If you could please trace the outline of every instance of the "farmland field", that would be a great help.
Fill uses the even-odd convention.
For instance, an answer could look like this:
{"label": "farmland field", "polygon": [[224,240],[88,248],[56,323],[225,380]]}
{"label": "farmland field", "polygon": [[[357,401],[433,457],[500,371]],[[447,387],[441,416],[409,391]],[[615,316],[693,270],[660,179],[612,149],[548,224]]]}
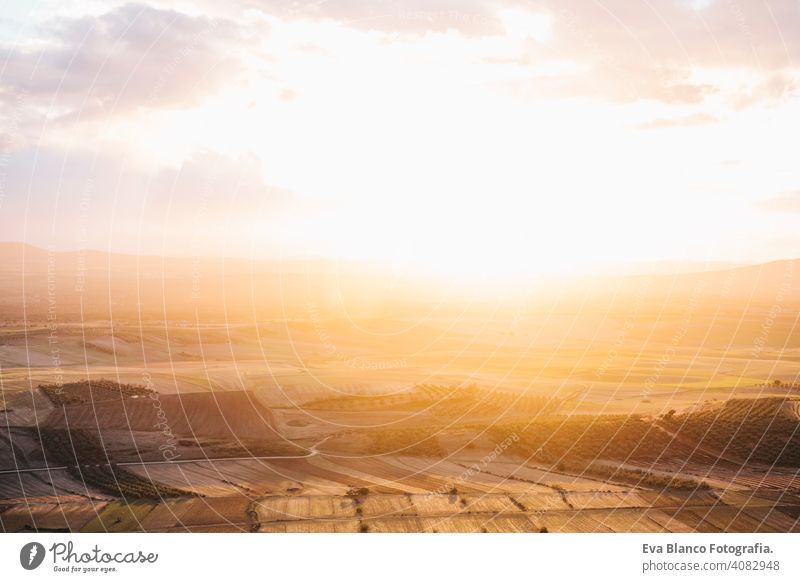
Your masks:
{"label": "farmland field", "polygon": [[800,390],[794,293],[778,316],[769,311],[768,300],[740,303],[748,288],[726,287],[726,301],[720,300],[720,274],[711,274],[702,297],[651,295],[623,298],[593,292],[604,308],[582,312],[575,300],[513,302],[496,309],[431,310],[425,318],[408,306],[395,305],[385,313],[348,319],[315,297],[292,304],[292,316],[260,315],[219,320],[218,315],[162,317],[175,307],[90,319],[65,310],[54,330],[47,319],[20,319],[11,299],[0,301],[5,317],[0,326],[0,522],[4,531],[455,532],[728,532],[800,530]]}

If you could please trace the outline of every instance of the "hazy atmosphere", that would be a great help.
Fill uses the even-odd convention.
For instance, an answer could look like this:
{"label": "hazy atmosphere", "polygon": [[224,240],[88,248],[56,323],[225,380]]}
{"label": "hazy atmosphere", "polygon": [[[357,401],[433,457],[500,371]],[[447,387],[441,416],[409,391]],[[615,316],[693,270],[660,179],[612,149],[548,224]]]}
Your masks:
{"label": "hazy atmosphere", "polygon": [[80,1],[5,2],[0,10],[0,530],[7,532],[529,532],[747,533],[800,531],[800,184],[796,146],[800,117],[800,3],[794,0],[417,1],[157,1],[134,3]]}

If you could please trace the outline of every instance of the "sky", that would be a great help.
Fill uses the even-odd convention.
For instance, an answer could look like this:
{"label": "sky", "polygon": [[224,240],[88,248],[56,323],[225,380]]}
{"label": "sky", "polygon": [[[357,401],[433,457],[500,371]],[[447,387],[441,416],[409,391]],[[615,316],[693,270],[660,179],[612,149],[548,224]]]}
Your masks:
{"label": "sky", "polygon": [[724,0],[337,1],[183,0],[126,3],[123,1],[5,1],[0,12],[0,239],[62,249],[86,248],[146,254],[243,256],[261,258],[313,257],[371,261],[411,272],[498,278],[544,273],[594,272],[624,264],[657,261],[716,261],[752,263],[800,256],[800,179],[796,153],[800,119],[800,2]]}

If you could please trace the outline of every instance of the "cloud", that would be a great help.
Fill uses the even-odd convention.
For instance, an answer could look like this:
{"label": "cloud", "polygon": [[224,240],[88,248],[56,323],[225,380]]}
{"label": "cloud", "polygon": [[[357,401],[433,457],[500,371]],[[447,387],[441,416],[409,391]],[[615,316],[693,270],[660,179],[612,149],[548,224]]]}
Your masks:
{"label": "cloud", "polygon": [[[520,42],[520,52],[509,59],[522,66],[549,60],[570,60],[584,66],[583,73],[546,80],[517,80],[514,84],[525,94],[557,98],[586,97],[621,103],[649,100],[670,104],[697,104],[724,91],[719,85],[692,78],[695,69],[755,70],[759,75],[766,70],[790,67],[800,59],[800,41],[790,32],[800,26],[800,12],[792,2],[780,0],[767,6],[742,3],[673,0],[656,4],[621,0],[591,3],[580,0],[540,0],[529,4],[512,0],[488,2],[483,0],[423,2],[345,0],[304,3],[275,0],[250,1],[246,3],[287,21],[299,20],[312,21],[334,20],[351,29],[383,33],[386,46],[408,42],[410,35],[426,36],[447,34],[465,43],[502,39],[517,40],[528,25],[518,20],[510,20],[503,16],[522,12],[547,21],[546,35],[530,27],[539,42]],[[765,86],[756,88],[749,84],[735,88],[725,87],[724,98],[736,109],[775,99],[782,91],[779,79],[755,80]],[[784,93],[793,85],[785,84]]]}
{"label": "cloud", "polygon": [[[792,32],[800,28],[800,10],[793,0],[778,0],[770,3],[720,2],[705,3],[701,10],[684,0],[654,3],[608,0],[601,3],[588,3],[581,0],[544,0],[535,5],[553,16],[551,51],[589,65],[585,75],[562,86],[556,95],[598,97],[621,103],[642,100],[656,100],[667,104],[700,103],[710,96],[720,95],[734,109],[772,102],[797,88],[795,64],[800,62],[800,37]],[[750,76],[760,77],[735,87],[721,86],[713,82],[701,82],[692,75],[697,70],[725,70],[744,79]]]}
{"label": "cloud", "polygon": [[[615,0],[591,4],[580,0],[541,0],[534,2],[471,0],[376,0],[320,0],[300,3],[289,0],[238,0],[225,9],[226,19],[200,16],[139,4],[128,4],[98,15],[58,20],[44,28],[45,43],[28,43],[18,48],[5,46],[10,58],[1,74],[0,101],[10,102],[15,95],[24,94],[32,104],[63,120],[113,114],[123,115],[131,110],[188,107],[250,73],[244,71],[240,51],[263,72],[269,70],[270,56],[250,49],[265,35],[250,30],[243,14],[259,13],[284,22],[320,22],[333,20],[355,32],[374,32],[385,46],[400,45],[420,36],[453,35],[461,42],[514,37],[525,24],[512,27],[502,17],[522,10],[548,20],[545,42],[521,42],[521,52],[513,58],[521,65],[549,60],[570,60],[585,66],[583,73],[533,83],[534,94],[552,97],[600,97],[620,104],[649,99],[669,104],[697,104],[722,91],[716,84],[691,78],[697,68],[773,70],[768,76],[724,95],[736,110],[774,100],[799,89],[793,73],[778,74],[773,71],[800,62],[800,36],[791,33],[800,26],[800,13],[794,1],[778,0],[767,5],[750,3],[704,2],[701,10],[694,0],[673,0],[656,4]],[[311,36],[297,39],[295,50],[325,42]],[[198,12],[211,12],[213,5],[197,0]],[[528,90],[530,83],[518,81],[520,87]]]}
{"label": "cloud", "polygon": [[800,190],[787,193],[780,196],[769,199],[758,204],[759,207],[766,210],[785,213],[800,213]]}
{"label": "cloud", "polygon": [[773,103],[780,102],[800,92],[800,76],[796,73],[792,74],[787,72],[776,72],[763,79],[759,82],[750,87],[743,88],[735,98],[734,106],[738,111],[756,104],[763,103]]}
{"label": "cloud", "polygon": [[209,237],[214,241],[224,240],[233,248],[242,251],[248,248],[253,228],[268,228],[296,203],[292,193],[264,182],[260,161],[252,156],[233,157],[206,150],[196,152],[178,167],[150,168],[132,165],[114,152],[67,151],[43,147],[15,152],[9,155],[0,212],[0,240],[24,240],[42,246],[136,249],[146,252],[160,252],[163,245],[175,253],[197,252]]}
{"label": "cloud", "polygon": [[718,87],[708,83],[695,82],[689,79],[689,71],[652,64],[629,62],[604,62],[595,64],[582,74],[551,78],[550,83],[541,86],[542,91],[554,98],[570,98],[574,97],[603,98],[609,101],[622,104],[645,100],[656,101],[671,105],[692,105],[701,104],[706,98],[719,92]]}
{"label": "cloud", "polygon": [[208,150],[196,152],[177,168],[164,168],[153,177],[149,187],[151,211],[166,213],[173,225],[178,223],[185,224],[185,217],[195,214],[195,218],[202,215],[204,221],[215,221],[235,215],[239,219],[253,218],[262,215],[273,215],[292,203],[292,196],[287,190],[269,186],[264,183],[262,162],[256,157],[251,155],[232,157]]}
{"label": "cloud", "polygon": [[293,0],[249,0],[245,3],[287,19],[332,19],[346,24],[353,29],[408,35],[420,35],[433,32],[440,33],[456,31],[466,36],[483,36],[503,33],[504,28],[497,16],[497,9],[507,6],[514,6],[515,2],[492,2],[488,0],[439,0],[435,2],[428,0],[379,0],[375,1],[353,0],[318,0],[311,2],[297,2]]}
{"label": "cloud", "polygon": [[45,109],[48,116],[63,119],[125,113],[133,109],[142,109],[189,106],[231,81],[239,70],[237,59],[232,54],[232,49],[243,41],[240,29],[230,21],[183,14],[175,11],[158,9],[140,4],[127,4],[100,15],[55,20],[44,27],[46,42],[32,42],[16,47],[3,47],[8,55],[2,74],[1,100],[8,101],[23,94],[29,105]]}
{"label": "cloud", "polygon": [[707,113],[696,113],[689,115],[670,118],[658,119],[639,125],[639,128],[647,130],[653,129],[676,128],[690,127],[711,124],[720,121],[716,117]]}
{"label": "cloud", "polygon": [[391,33],[420,35],[455,31],[465,36],[478,37],[498,35],[506,32],[501,16],[504,11],[520,9],[553,15],[555,22],[554,40],[558,49],[602,58],[610,54],[622,60],[637,59],[675,63],[682,67],[691,65],[736,66],[740,64],[772,66],[800,60],[800,37],[793,32],[800,27],[800,11],[795,0],[773,0],[768,3],[709,0],[666,0],[656,3],[625,0],[606,0],[602,2],[587,2],[583,0],[537,0],[533,2],[518,0],[320,0],[305,2],[290,0],[241,0],[244,7],[254,7],[281,18],[314,20],[333,19],[356,29]]}
{"label": "cloud", "polygon": [[570,45],[587,54],[595,52],[625,61],[634,60],[656,62],[683,67],[735,67],[743,65],[765,67],[786,66],[800,59],[800,38],[792,33],[800,27],[800,11],[795,0],[777,0],[767,3],[733,2],[724,1],[712,2],[699,11],[683,0],[654,3],[610,0],[600,3],[587,3],[580,0],[547,0],[541,4],[556,14],[556,37],[560,36],[564,41],[560,46],[567,49]]}

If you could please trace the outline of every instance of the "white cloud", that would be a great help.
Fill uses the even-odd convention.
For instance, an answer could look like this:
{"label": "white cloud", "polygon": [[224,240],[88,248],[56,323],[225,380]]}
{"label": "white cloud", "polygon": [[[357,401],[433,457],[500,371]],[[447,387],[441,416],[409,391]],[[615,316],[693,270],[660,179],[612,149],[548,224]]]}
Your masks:
{"label": "white cloud", "polygon": [[551,38],[552,32],[552,17],[547,14],[541,14],[535,13],[522,9],[505,9],[498,12],[498,16],[504,27],[506,34],[510,37],[518,41],[523,41],[531,39],[541,43],[545,43]]}

